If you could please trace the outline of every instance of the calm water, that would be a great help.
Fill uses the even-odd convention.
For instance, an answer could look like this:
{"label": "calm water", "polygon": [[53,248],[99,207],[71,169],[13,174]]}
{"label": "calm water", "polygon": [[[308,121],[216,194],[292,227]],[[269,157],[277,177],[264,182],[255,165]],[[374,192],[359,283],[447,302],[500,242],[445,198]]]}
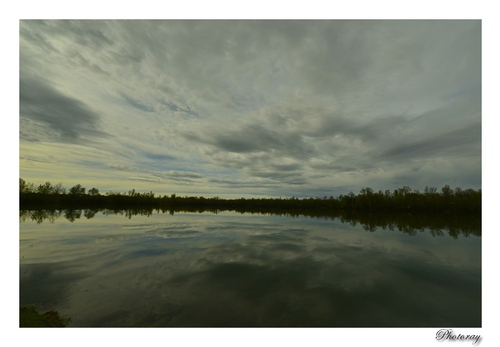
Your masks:
{"label": "calm water", "polygon": [[371,232],[359,224],[321,218],[241,214],[232,212],[160,214],[128,216],[99,212],[94,215],[69,216],[43,220],[41,224],[24,217],[20,223],[20,304],[38,304],[42,312],[53,310],[71,317],[70,326],[104,327],[203,326],[253,326],[406,327],[481,327],[481,237],[473,235],[452,237],[445,231],[423,230],[413,233],[379,228]]}

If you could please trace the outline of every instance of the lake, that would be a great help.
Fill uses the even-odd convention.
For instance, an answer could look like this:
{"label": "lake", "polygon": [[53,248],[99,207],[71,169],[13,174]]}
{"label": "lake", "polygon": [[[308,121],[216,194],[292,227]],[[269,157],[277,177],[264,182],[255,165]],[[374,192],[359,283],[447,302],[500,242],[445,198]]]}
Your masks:
{"label": "lake", "polygon": [[37,304],[41,312],[53,310],[71,318],[69,327],[289,327],[481,327],[481,234],[421,226],[415,229],[396,223],[379,226],[338,218],[254,214],[230,212],[208,213],[151,213],[70,210],[53,212],[20,211],[20,305]]}

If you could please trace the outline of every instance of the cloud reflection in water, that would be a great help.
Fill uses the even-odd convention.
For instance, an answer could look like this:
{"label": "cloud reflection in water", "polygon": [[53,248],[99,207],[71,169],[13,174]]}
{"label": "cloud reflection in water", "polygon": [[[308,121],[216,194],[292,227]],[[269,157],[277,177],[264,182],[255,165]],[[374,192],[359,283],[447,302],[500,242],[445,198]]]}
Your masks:
{"label": "cloud reflection in water", "polygon": [[[26,222],[21,224],[21,262],[21,303],[42,303],[70,315],[74,326],[341,326],[345,327],[408,326],[481,326],[481,245],[479,237],[436,237],[429,233],[420,233],[414,236],[395,231],[366,232],[362,227],[329,220],[267,216],[243,216],[227,212],[219,215],[197,214],[155,215],[128,220],[117,216],[96,216],[95,221],[85,228],[86,220],[77,225],[68,224],[67,237],[61,238],[59,233],[43,234],[55,225]],[[61,262],[51,254],[70,253],[72,258]]]}

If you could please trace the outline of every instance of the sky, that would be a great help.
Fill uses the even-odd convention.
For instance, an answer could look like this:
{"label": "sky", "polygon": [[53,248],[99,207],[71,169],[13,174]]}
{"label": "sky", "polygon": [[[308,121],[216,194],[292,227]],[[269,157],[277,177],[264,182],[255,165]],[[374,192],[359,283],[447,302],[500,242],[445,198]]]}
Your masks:
{"label": "sky", "polygon": [[20,177],[35,184],[60,182],[67,188],[79,183],[88,189],[95,187],[101,192],[152,191],[159,194],[231,198],[274,197],[320,197],[359,192],[364,187],[385,191],[407,186],[422,191],[426,186],[481,189],[481,20],[475,20],[45,20],[19,20],[19,159]]}

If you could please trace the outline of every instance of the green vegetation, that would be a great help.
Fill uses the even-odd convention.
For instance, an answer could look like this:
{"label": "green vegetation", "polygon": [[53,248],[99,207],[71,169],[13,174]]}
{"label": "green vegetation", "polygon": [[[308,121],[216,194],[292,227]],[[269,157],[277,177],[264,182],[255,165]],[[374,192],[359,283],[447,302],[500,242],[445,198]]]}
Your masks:
{"label": "green vegetation", "polygon": [[66,317],[62,317],[55,311],[49,311],[42,314],[38,313],[38,308],[34,305],[21,305],[20,308],[20,327],[64,327],[70,322],[70,318]]}
{"label": "green vegetation", "polygon": [[314,214],[320,213],[326,215],[334,211],[369,212],[392,212],[467,215],[481,216],[481,190],[465,189],[458,188],[452,189],[448,184],[439,191],[435,188],[426,187],[423,193],[406,186],[392,191],[387,190],[375,192],[370,188],[363,188],[358,195],[351,193],[337,197],[309,198],[300,199],[293,197],[289,198],[233,199],[228,199],[196,197],[181,197],[174,195],[155,196],[154,192],[140,193],[133,190],[123,193],[108,192],[102,196],[97,188],[90,188],[86,194],[86,188],[78,184],[67,190],[61,183],[54,185],[48,182],[37,187],[31,183],[27,183],[21,177],[20,182],[20,209],[101,208],[154,208],[220,210],[226,210],[283,213],[292,213],[299,210],[301,215],[308,211]]}

